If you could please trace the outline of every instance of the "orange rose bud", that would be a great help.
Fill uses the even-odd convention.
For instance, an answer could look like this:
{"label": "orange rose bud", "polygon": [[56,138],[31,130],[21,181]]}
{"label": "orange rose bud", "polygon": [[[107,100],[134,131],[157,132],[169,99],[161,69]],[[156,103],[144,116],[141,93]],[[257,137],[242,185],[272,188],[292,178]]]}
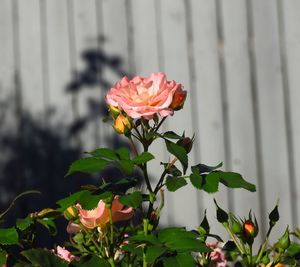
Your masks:
{"label": "orange rose bud", "polygon": [[129,118],[124,116],[120,114],[119,114],[115,120],[114,125],[115,126],[113,126],[117,133],[118,132],[120,134],[126,134],[132,127],[131,123]]}
{"label": "orange rose bud", "polygon": [[180,110],[183,106],[186,98],[187,92],[182,90],[182,87],[178,87],[178,88],[175,92],[173,96],[173,99],[171,105],[168,107],[170,108],[176,111],[176,110]]}
{"label": "orange rose bud", "polygon": [[243,227],[244,231],[245,234],[247,238],[252,238],[256,236],[257,230],[255,225],[254,224],[251,220],[246,220],[244,223]]}
{"label": "orange rose bud", "polygon": [[78,218],[78,210],[73,206],[71,206],[67,208],[64,212],[64,217],[68,220],[74,220]]}

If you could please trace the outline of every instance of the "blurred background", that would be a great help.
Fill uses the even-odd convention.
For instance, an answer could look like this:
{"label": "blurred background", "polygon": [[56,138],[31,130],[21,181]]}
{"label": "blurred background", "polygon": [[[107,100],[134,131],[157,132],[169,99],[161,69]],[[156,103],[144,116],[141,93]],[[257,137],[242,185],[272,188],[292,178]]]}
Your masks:
{"label": "blurred background", "polygon": [[[213,228],[218,230],[212,198],[216,198],[221,207],[237,213],[241,217],[247,216],[251,208],[255,213],[262,231],[266,231],[268,214],[279,199],[281,220],[275,230],[281,234],[288,223],[291,228],[299,226],[300,214],[299,206],[300,194],[300,88],[300,1],[293,0],[116,0],[0,0],[0,211],[5,209],[15,196],[25,190],[36,189],[42,192],[41,196],[27,196],[17,203],[9,217],[11,221],[28,213],[54,204],[56,200],[78,189],[80,185],[93,182],[91,176],[79,175],[63,178],[70,163],[82,156],[84,152],[102,146],[118,147],[126,144],[126,140],[116,134],[111,127],[101,121],[106,112],[104,97],[108,89],[123,76],[146,75],[163,70],[169,79],[182,83],[189,94],[184,109],[168,119],[165,128],[192,136],[195,132],[196,142],[190,156],[192,163],[203,163],[213,165],[223,161],[224,169],[239,172],[248,180],[257,185],[257,193],[220,188],[220,193],[213,195],[197,192],[190,186],[175,193],[166,193],[166,205],[162,219],[163,224],[197,227],[201,221],[206,207]],[[169,154],[158,144],[150,151],[158,154],[166,160]],[[159,171],[152,171],[153,181]]]}

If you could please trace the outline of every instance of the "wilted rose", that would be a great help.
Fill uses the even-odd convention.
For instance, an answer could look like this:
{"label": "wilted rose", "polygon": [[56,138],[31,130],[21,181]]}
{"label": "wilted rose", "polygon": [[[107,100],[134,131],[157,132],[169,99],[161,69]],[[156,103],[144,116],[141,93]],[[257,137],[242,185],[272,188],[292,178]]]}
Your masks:
{"label": "wilted rose", "polygon": [[187,92],[182,90],[182,85],[173,81],[167,81],[165,73],[158,72],[150,75],[150,77],[145,77],[137,76],[130,80],[126,77],[125,77],[113,87],[111,88],[106,97],[107,105],[121,109],[129,116],[134,119],[143,117],[143,118],[148,120],[152,119],[155,114],[159,114],[160,116],[165,117],[169,115],[173,115],[174,111],[180,109],[183,105]]}
{"label": "wilted rose", "polygon": [[[101,200],[100,200],[96,208],[92,210],[85,210],[78,206],[79,208],[79,219],[83,226],[87,228],[92,229],[98,227],[102,227],[107,223],[108,223],[110,219],[109,214],[109,209],[107,208],[105,203]],[[115,196],[114,200],[112,202],[112,207],[111,205],[112,213],[112,218],[113,222],[121,221],[130,219],[133,215],[134,210],[130,207],[126,208],[119,202],[119,196]]]}

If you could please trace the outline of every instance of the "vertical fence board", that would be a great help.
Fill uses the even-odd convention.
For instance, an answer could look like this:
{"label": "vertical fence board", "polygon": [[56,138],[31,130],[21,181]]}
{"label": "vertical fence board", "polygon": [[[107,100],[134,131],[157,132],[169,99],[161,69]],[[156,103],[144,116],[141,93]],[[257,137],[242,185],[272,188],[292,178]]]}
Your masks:
{"label": "vertical fence board", "polygon": [[[299,227],[300,217],[299,207],[300,195],[300,164],[296,164],[300,162],[300,123],[299,119],[300,109],[300,92],[299,88],[300,80],[299,74],[300,60],[300,52],[299,48],[300,40],[300,19],[299,15],[300,9],[300,2],[295,0],[293,1],[282,1],[283,15],[283,31],[282,42],[284,43],[283,52],[286,56],[287,72],[287,76],[289,88],[285,88],[285,93],[287,98],[286,107],[290,113],[291,133],[287,136],[290,138],[291,146],[289,153],[292,153],[290,160],[294,161],[292,167],[294,172],[293,182],[294,188],[291,189],[291,199],[296,203],[292,206],[296,209],[293,211],[297,217],[292,223],[292,227]],[[281,203],[281,207],[284,208],[284,207]]]}
{"label": "vertical fence board", "polygon": [[[202,164],[215,165],[223,161],[225,156],[224,147],[224,140],[222,120],[220,77],[218,62],[218,47],[216,17],[216,7],[214,1],[196,1],[191,1],[194,43],[194,52],[196,75],[196,102],[193,103],[195,111],[200,126],[196,134],[196,140],[199,144],[200,149],[198,158]],[[209,219],[212,224],[213,229],[218,229],[220,228],[217,222],[215,222],[215,210],[212,197],[216,197],[217,200],[224,209],[228,209],[227,191],[222,187],[220,187],[220,193],[216,195],[211,195],[204,193],[200,193],[203,197],[202,207],[207,209]]]}
{"label": "vertical fence board", "polygon": [[[253,16],[255,38],[254,43],[257,66],[257,90],[259,113],[260,124],[262,140],[262,153],[264,177],[259,177],[259,179],[264,179],[266,199],[266,205],[268,212],[272,209],[276,203],[277,199],[280,198],[280,204],[281,220],[277,229],[282,232],[284,228],[292,220],[289,195],[289,175],[287,161],[287,149],[284,118],[283,93],[280,60],[276,3],[275,1],[253,1]],[[266,219],[262,220],[267,223]]]}
{"label": "vertical fence board", "polygon": [[[255,137],[255,130],[252,106],[250,74],[248,52],[248,44],[246,12],[246,5],[245,1],[231,0],[223,4],[224,46],[224,54],[226,67],[227,81],[227,104],[229,120],[229,125],[231,152],[229,160],[230,170],[240,172],[249,181],[257,185],[257,181],[258,177],[256,164]],[[247,216],[251,208],[255,213],[258,219],[262,219],[259,208],[261,200],[258,193],[253,193],[242,190],[235,190],[231,193],[234,195],[234,212],[242,216]]]}
{"label": "vertical fence board", "polygon": [[19,7],[19,29],[20,51],[20,63],[22,95],[22,104],[24,109],[43,117],[45,111],[44,94],[43,81],[42,64],[41,41],[40,12],[39,1],[35,0],[30,1],[18,1]]}
{"label": "vertical fence board", "polygon": [[54,114],[50,118],[50,125],[69,125],[73,122],[72,99],[72,94],[67,89],[67,84],[71,78],[71,70],[68,31],[67,6],[66,1],[55,0],[51,1],[46,1],[47,11],[47,43],[49,82],[49,107],[54,110]]}
{"label": "vertical fence board", "polygon": [[[188,91],[191,91],[190,85],[189,68],[187,52],[187,43],[186,20],[184,9],[185,7],[182,1],[160,1],[161,7],[162,46],[164,58],[164,70],[167,74],[169,79],[175,80],[183,84]],[[169,224],[186,225],[189,227],[195,227],[199,222],[199,212],[197,202],[196,191],[189,186],[176,192],[176,195],[170,195],[173,193],[167,193],[172,197],[168,198],[167,197],[166,208],[171,215]],[[184,130],[187,136],[192,136],[196,130],[193,126],[191,104],[191,93],[189,93],[186,101],[184,110],[175,113],[174,117],[170,117],[167,121],[167,128],[172,129],[180,135]],[[190,203],[190,208],[186,209],[186,203]],[[172,203],[172,208],[170,208],[170,203]],[[191,164],[193,159],[191,155]],[[176,28],[176,34],[174,31]]]}
{"label": "vertical fence board", "polygon": [[76,43],[75,50],[75,56],[76,76],[79,84],[78,93],[78,112],[79,118],[77,119],[84,121],[83,128],[80,133],[82,147],[83,151],[90,151],[97,147],[96,140],[100,138],[98,130],[99,125],[94,121],[100,119],[93,116],[92,104],[94,101],[98,103],[100,102],[100,97],[99,86],[90,80],[92,80],[91,76],[93,76],[93,65],[96,58],[95,54],[98,50],[98,36],[97,21],[95,9],[96,9],[95,0],[82,1],[78,0],[73,2],[74,4],[74,15],[75,43]]}

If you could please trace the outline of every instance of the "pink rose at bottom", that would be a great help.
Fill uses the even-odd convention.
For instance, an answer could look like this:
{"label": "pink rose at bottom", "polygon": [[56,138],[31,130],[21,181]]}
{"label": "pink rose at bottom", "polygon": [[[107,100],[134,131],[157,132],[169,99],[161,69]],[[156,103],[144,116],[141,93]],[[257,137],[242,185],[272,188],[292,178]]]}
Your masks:
{"label": "pink rose at bottom", "polygon": [[57,253],[56,253],[58,257],[68,262],[70,262],[74,260],[77,260],[77,262],[80,258],[74,255],[73,255],[67,250],[63,247],[57,246]]}
{"label": "pink rose at bottom", "polygon": [[218,243],[212,243],[207,245],[213,250],[210,254],[210,260],[214,263],[216,267],[227,267],[227,261],[225,257],[225,255],[222,251],[218,246]]}
{"label": "pink rose at bottom", "polygon": [[[79,210],[79,219],[82,225],[87,228],[92,229],[98,227],[102,228],[101,227],[105,226],[105,224],[109,222],[110,218],[109,215],[109,211],[105,203],[101,200],[100,200],[96,208],[92,210],[85,210],[80,207],[80,205],[77,206]],[[124,207],[119,201],[119,196],[115,196],[114,200],[113,200],[111,209],[112,211],[112,221],[115,222],[122,221],[130,219],[133,215],[134,211],[132,207],[124,208]]]}

